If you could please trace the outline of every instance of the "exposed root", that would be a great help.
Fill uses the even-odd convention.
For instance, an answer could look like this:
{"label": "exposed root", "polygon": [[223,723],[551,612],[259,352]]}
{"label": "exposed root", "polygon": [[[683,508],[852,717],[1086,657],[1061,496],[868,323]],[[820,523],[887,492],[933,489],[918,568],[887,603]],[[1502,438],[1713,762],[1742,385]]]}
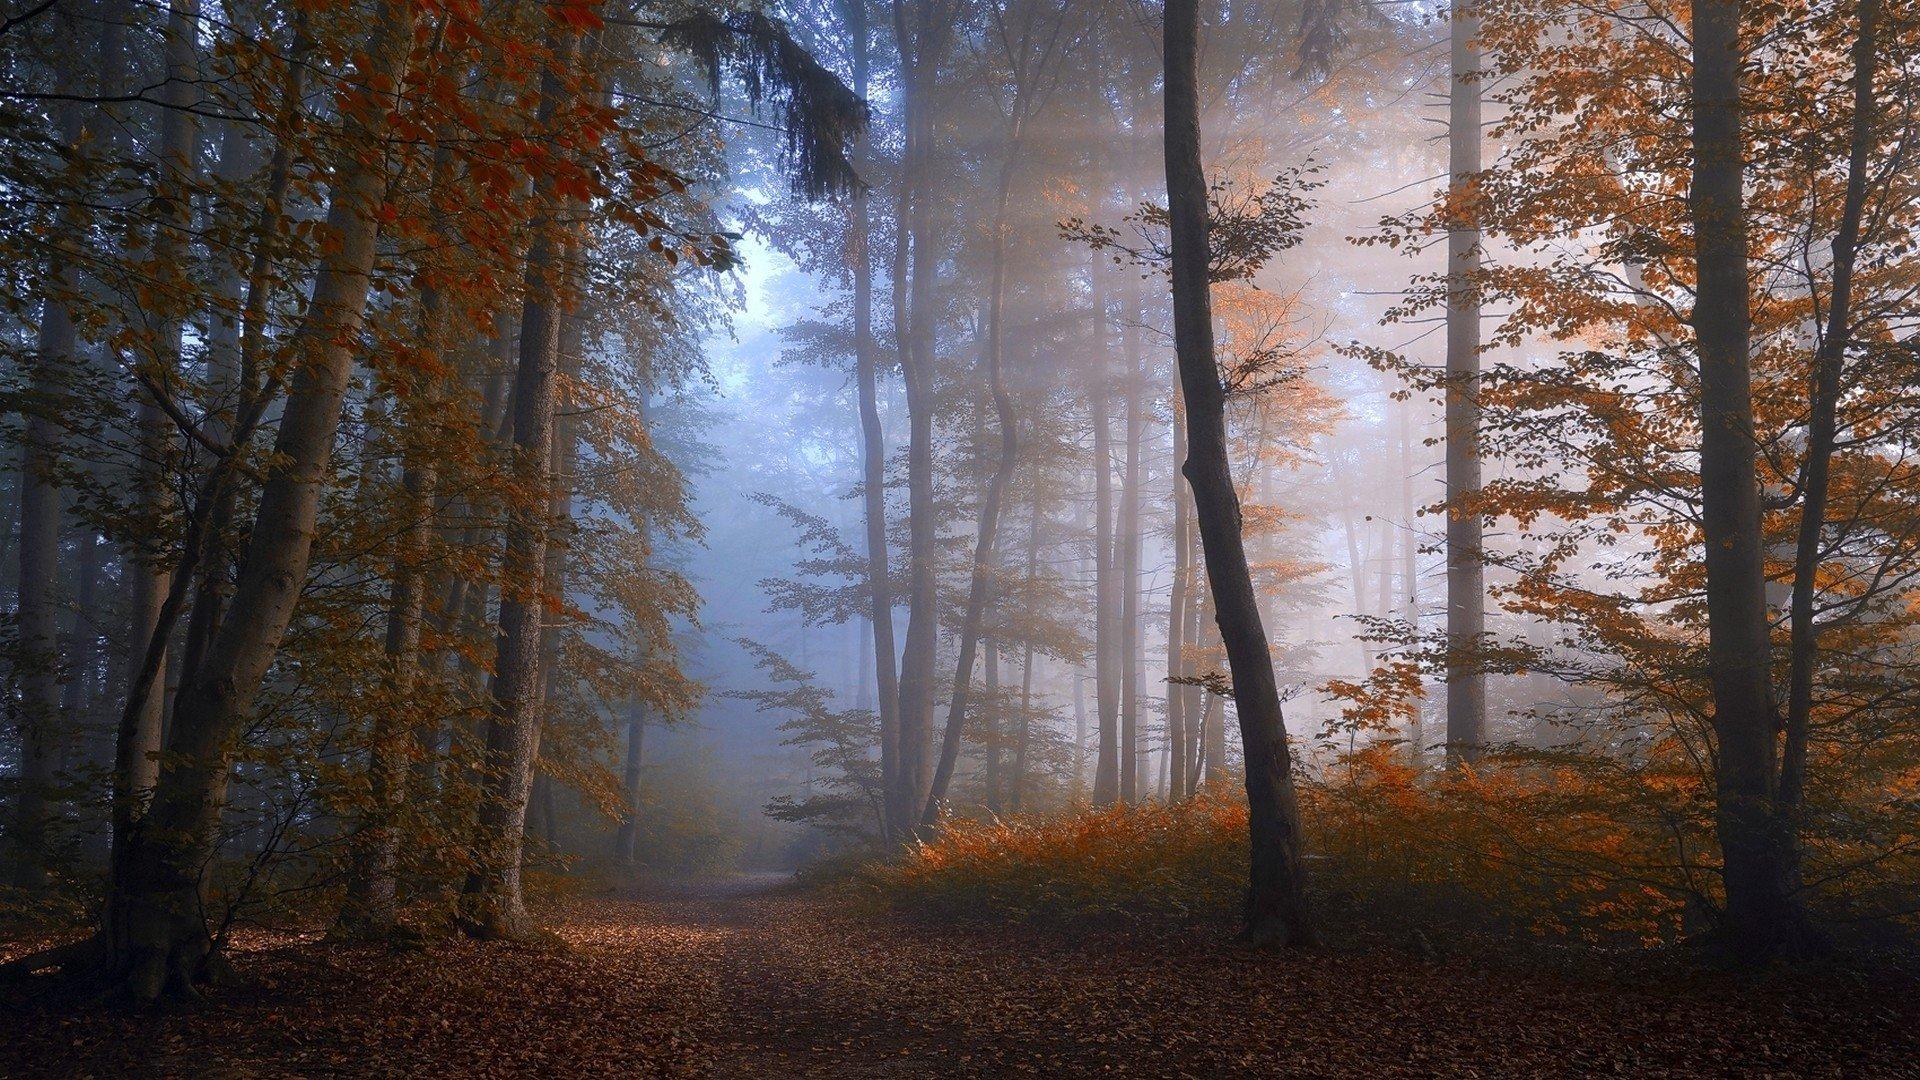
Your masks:
{"label": "exposed root", "polygon": [[50,971],[57,971],[63,976],[91,974],[104,964],[108,952],[103,935],[97,934],[24,956],[0,965],[0,980],[21,980]]}

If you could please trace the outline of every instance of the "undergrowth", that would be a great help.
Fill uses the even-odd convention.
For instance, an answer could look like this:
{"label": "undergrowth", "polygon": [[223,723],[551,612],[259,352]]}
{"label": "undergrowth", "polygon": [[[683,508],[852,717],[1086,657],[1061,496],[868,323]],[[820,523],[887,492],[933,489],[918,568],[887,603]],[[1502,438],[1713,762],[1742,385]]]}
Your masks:
{"label": "undergrowth", "polygon": [[[1677,945],[1708,926],[1720,900],[1709,805],[1690,790],[1651,795],[1646,788],[1537,764],[1448,773],[1417,772],[1387,748],[1360,752],[1300,790],[1309,885],[1323,924],[1402,937],[1421,948],[1430,934],[1632,949]],[[1054,925],[1232,920],[1242,902],[1247,870],[1247,811],[1236,789],[1225,783],[1183,803],[1088,807],[1001,819],[950,819],[937,837],[894,860],[869,866],[853,877],[853,887],[893,910],[951,921],[985,920]],[[1912,926],[1881,918],[1878,942],[1912,940]],[[1818,913],[1834,916],[1850,896],[1832,891],[1809,898]]]}

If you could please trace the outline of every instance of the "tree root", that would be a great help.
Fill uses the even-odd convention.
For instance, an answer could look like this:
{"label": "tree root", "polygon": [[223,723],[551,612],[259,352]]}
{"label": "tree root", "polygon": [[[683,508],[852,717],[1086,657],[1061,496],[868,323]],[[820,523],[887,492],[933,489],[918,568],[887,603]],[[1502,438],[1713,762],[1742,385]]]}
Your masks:
{"label": "tree root", "polygon": [[16,981],[33,977],[51,969],[56,970],[63,976],[72,976],[84,970],[90,973],[104,964],[108,953],[104,937],[96,933],[85,938],[43,950],[0,964],[0,980]]}
{"label": "tree root", "polygon": [[49,980],[73,989],[81,998],[95,1002],[118,1002],[141,1006],[164,1004],[194,1005],[206,1000],[201,987],[229,988],[245,984],[232,962],[220,951],[177,946],[168,950],[143,950],[133,955],[117,954],[110,948],[104,933],[94,935],[24,956],[0,965],[0,981],[17,983],[32,980]]}

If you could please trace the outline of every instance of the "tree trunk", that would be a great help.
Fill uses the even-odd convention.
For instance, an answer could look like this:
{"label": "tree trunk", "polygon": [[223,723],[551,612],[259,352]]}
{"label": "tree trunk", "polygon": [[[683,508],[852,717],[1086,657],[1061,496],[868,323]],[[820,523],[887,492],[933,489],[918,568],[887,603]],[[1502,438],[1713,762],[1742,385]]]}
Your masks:
{"label": "tree trunk", "polygon": [[1238,498],[1229,469],[1223,386],[1216,363],[1209,289],[1210,244],[1206,186],[1201,157],[1197,69],[1198,0],[1168,0],[1165,16],[1165,154],[1172,261],[1171,267],[1175,345],[1188,421],[1188,458],[1184,471],[1191,485],[1217,622],[1228,657],[1245,758],[1250,831],[1250,884],[1245,915],[1245,938],[1258,945],[1304,945],[1312,939],[1301,859],[1299,822],[1286,734],[1273,666],[1244,549]]}
{"label": "tree trunk", "polygon": [[[848,255],[853,267],[853,313],[860,422],[867,581],[875,679],[881,735],[882,791],[892,792],[899,786],[900,695],[887,538],[886,472],[886,442],[878,407],[877,347],[873,337],[873,273],[867,188],[857,188],[852,196]],[[854,94],[864,101],[869,94],[870,64],[867,0],[844,0],[843,12],[852,40]],[[855,160],[866,165],[870,148],[863,130]],[[889,834],[895,822],[888,818],[883,825]]]}
{"label": "tree trunk", "polygon": [[[1030,629],[1023,645],[1022,676],[1014,762],[1009,803],[1013,813],[1021,812],[1028,773],[1032,720],[1032,690],[1034,667],[1034,634]],[[1037,577],[1037,542],[1040,518],[1039,483],[1038,469],[1033,469],[1033,497],[1028,530],[1025,579],[1027,597],[1033,596]]]}
{"label": "tree trunk", "polygon": [[1175,681],[1185,675],[1185,655],[1191,569],[1190,523],[1187,502],[1181,491],[1180,475],[1185,455],[1185,428],[1182,412],[1177,402],[1173,404],[1171,495],[1174,504],[1172,534],[1174,559],[1169,594],[1169,612],[1165,671],[1167,678],[1165,703],[1171,760],[1168,798],[1179,802],[1192,793],[1192,746],[1185,707],[1186,698],[1184,685]]}
{"label": "tree trunk", "polygon": [[1004,718],[999,707],[1000,691],[1000,652],[998,638],[986,636],[983,650],[984,700],[981,718],[980,735],[984,756],[985,804],[989,813],[997,816],[1002,812],[1003,756],[1001,743],[1004,730]]}
{"label": "tree trunk", "polygon": [[1120,607],[1120,772],[1122,801],[1136,802],[1146,798],[1148,756],[1144,750],[1145,725],[1140,716],[1142,698],[1140,693],[1141,601],[1140,562],[1141,445],[1145,428],[1140,397],[1142,374],[1138,326],[1140,315],[1137,275],[1128,275],[1122,299],[1124,312],[1123,347],[1128,368],[1125,383],[1125,457],[1118,527]]}
{"label": "tree trunk", "polygon": [[1481,268],[1480,231],[1476,218],[1475,176],[1481,169],[1481,108],[1479,20],[1467,7],[1471,0],[1454,0],[1450,30],[1449,211],[1446,311],[1446,439],[1448,616],[1446,662],[1447,700],[1447,756],[1450,763],[1471,763],[1479,758],[1486,739],[1486,679],[1479,656],[1485,632],[1485,594],[1481,517],[1473,506],[1481,489],[1480,433],[1480,308],[1475,277]]}
{"label": "tree trunk", "polygon": [[624,813],[614,845],[614,856],[618,864],[630,867],[636,862],[637,854],[644,739],[647,723],[643,708],[636,702],[630,706],[630,713],[626,728],[626,741],[621,791]]}
{"label": "tree trunk", "polygon": [[[1187,520],[1184,536],[1188,551],[1188,580],[1185,629],[1182,636],[1190,654],[1182,662],[1182,674],[1191,679],[1199,674],[1198,655],[1211,644],[1204,634],[1203,609],[1208,605],[1196,568],[1197,530],[1192,520],[1190,491],[1182,481],[1185,462],[1173,478],[1178,500],[1185,504]],[[1223,740],[1222,717],[1212,715],[1208,712],[1206,691],[1201,687],[1189,682],[1181,687],[1182,711],[1189,722],[1191,763],[1188,782],[1189,792],[1196,792],[1204,781],[1218,779],[1210,773],[1203,773],[1203,766],[1207,760],[1220,760],[1223,748],[1216,752],[1214,742]]]}
{"label": "tree trunk", "polygon": [[1085,773],[1087,722],[1084,687],[1086,677],[1083,670],[1077,668],[1072,672],[1073,688],[1073,739],[1069,799],[1076,803],[1086,796],[1086,777]]}
{"label": "tree trunk", "polygon": [[1118,562],[1114,538],[1111,450],[1108,341],[1100,259],[1095,258],[1089,272],[1093,317],[1093,391],[1090,397],[1093,433],[1093,467],[1095,482],[1095,690],[1098,740],[1092,801],[1099,805],[1109,805],[1121,797],[1119,618]]}
{"label": "tree trunk", "polygon": [[[9,835],[11,883],[33,889],[44,883],[49,841],[49,796],[58,763],[61,726],[58,621],[59,551],[63,496],[56,477],[61,451],[61,403],[71,368],[76,364],[76,332],[67,300],[78,284],[67,257],[57,249],[48,261],[31,366],[31,399],[24,405],[18,514],[20,535],[17,553],[15,675],[19,685],[18,726],[20,753],[17,790]],[[52,110],[61,143],[77,149],[83,136],[82,104],[72,100],[53,103]],[[60,49],[53,58],[55,92],[73,95],[80,91],[81,73],[72,53]],[[57,14],[69,32],[78,33],[72,15],[63,10]]]}
{"label": "tree trunk", "polygon": [[900,42],[905,140],[900,191],[896,203],[897,240],[893,268],[894,319],[906,391],[908,417],[909,572],[908,625],[901,658],[897,785],[889,801],[896,837],[911,835],[931,784],[930,748],[938,624],[937,569],[937,498],[933,469],[935,396],[933,287],[938,253],[930,207],[932,180],[927,159],[933,134],[927,99],[934,93],[940,32],[926,4],[893,0],[896,40]]}
{"label": "tree trunk", "polygon": [[[384,178],[364,144],[385,137],[387,109],[375,108],[365,120],[349,120],[349,140],[336,165],[326,226],[334,241],[323,258],[310,303],[292,344],[304,354],[287,399],[234,598],[233,612],[223,623],[203,667],[180,691],[153,804],[131,835],[125,875],[114,886],[119,925],[109,928],[118,970],[126,973],[134,997],[150,1001],[170,988],[186,993],[201,974],[211,945],[202,917],[199,890],[202,872],[211,858],[236,737],[277,649],[305,580],[322,489],[327,481],[339,415],[352,368],[352,349],[364,315],[375,251]],[[400,83],[412,38],[413,6],[410,0],[387,0],[380,7],[361,80],[391,87]]]}
{"label": "tree trunk", "polygon": [[[43,882],[47,856],[49,813],[48,796],[57,763],[60,704],[57,584],[62,493],[55,478],[61,442],[58,405],[68,367],[75,362],[75,331],[63,294],[73,287],[71,272],[57,256],[46,272],[51,286],[43,300],[34,356],[33,401],[26,411],[20,475],[18,573],[16,608],[18,651],[15,663],[20,690],[19,727],[21,763],[10,838],[14,884],[34,888]],[[63,102],[59,107],[62,136],[76,143],[80,134],[79,105]]]}
{"label": "tree trunk", "polygon": [[1749,286],[1740,74],[1743,59],[1739,0],[1693,0],[1694,55],[1691,87],[1695,165],[1690,203],[1698,281],[1693,319],[1700,362],[1702,517],[1715,733],[1718,741],[1717,820],[1727,900],[1724,929],[1735,952],[1749,958],[1771,952],[1799,930],[1801,919],[1776,805],[1778,720],[1771,682],[1771,651],[1751,387]]}
{"label": "tree trunk", "polygon": [[1810,419],[1802,486],[1803,504],[1797,539],[1790,620],[1791,631],[1789,691],[1778,798],[1784,839],[1794,864],[1788,885],[1797,888],[1799,847],[1797,819],[1804,795],[1807,749],[1820,628],[1815,619],[1815,598],[1830,484],[1831,462],[1837,440],[1837,410],[1848,348],[1853,338],[1853,291],[1855,267],[1866,201],[1869,163],[1880,115],[1874,85],[1881,1],[1860,0],[1853,54],[1853,106],[1846,185],[1837,232],[1831,243],[1832,274],[1825,330],[1814,360],[1810,392]]}
{"label": "tree trunk", "polygon": [[[526,819],[538,750],[544,600],[546,588],[549,497],[518,500],[508,511],[496,657],[483,759],[482,791],[476,821],[476,863],[464,887],[463,914],[468,931],[480,937],[519,937],[531,930],[521,889]],[[569,241],[558,233],[566,226],[550,217],[537,224],[527,260],[518,357],[513,390],[512,465],[523,493],[552,493],[555,481],[552,474],[562,275],[569,260]],[[551,122],[566,91],[560,72],[543,76],[539,123],[542,128]],[[579,32],[559,29],[558,62],[571,70],[578,56]],[[555,206],[551,177],[539,180],[537,196],[543,206]]]}
{"label": "tree trunk", "polygon": [[[231,454],[244,453],[236,429],[242,414],[263,408],[260,367],[265,346],[277,249],[283,238],[285,197],[291,180],[292,149],[284,138],[277,142],[269,161],[264,197],[254,215],[251,264],[243,286],[231,272],[222,271],[222,303],[240,303],[238,323],[230,329],[216,318],[216,333],[210,336],[213,374],[229,406],[210,417],[210,427],[233,444]],[[239,490],[230,478],[216,485],[210,507],[195,510],[206,514],[204,550],[195,557],[200,568],[199,581],[176,672],[182,681],[190,680],[214,638],[224,614]],[[291,131],[296,122],[304,91],[304,54],[310,49],[304,9],[293,12],[278,117],[282,131]],[[237,183],[251,167],[251,155],[236,121],[226,128],[233,155],[222,154],[223,179]],[[151,634],[154,618],[144,613],[136,624]],[[154,704],[149,718],[157,741],[159,705]],[[164,682],[166,661],[163,654],[159,679]],[[154,615],[164,591],[156,595]]]}
{"label": "tree trunk", "polygon": [[922,829],[935,823],[958,760],[964,733],[974,656],[994,582],[993,568],[1001,502],[1018,459],[1017,419],[1002,373],[1004,346],[1007,206],[1021,147],[1022,128],[1017,110],[997,182],[987,319],[985,381],[994,404],[999,433],[998,456],[981,503],[967,604],[962,622],[954,683],[938,763],[921,817]]}
{"label": "tree trunk", "polygon": [[[401,433],[403,468],[384,646],[384,693],[371,716],[367,768],[369,805],[356,834],[345,903],[338,919],[341,930],[350,936],[377,937],[392,933],[397,921],[396,861],[400,842],[396,822],[404,796],[408,763],[413,757],[412,699],[420,668],[426,596],[430,585],[427,575],[439,479],[433,434],[446,397],[449,318],[444,294],[424,273],[416,283],[420,300],[420,355],[409,383],[396,388]],[[433,189],[440,189],[450,177],[451,157],[444,149],[435,156]]]}
{"label": "tree trunk", "polygon": [[[1401,514],[1404,529],[1401,550],[1401,587],[1402,619],[1417,640],[1419,631],[1419,585],[1417,574],[1418,537],[1413,490],[1414,467],[1412,449],[1411,402],[1401,402],[1399,410],[1401,482],[1400,488]],[[1421,768],[1425,755],[1425,732],[1423,719],[1426,706],[1425,697],[1417,697],[1413,703],[1408,735],[1411,761],[1416,769]]]}

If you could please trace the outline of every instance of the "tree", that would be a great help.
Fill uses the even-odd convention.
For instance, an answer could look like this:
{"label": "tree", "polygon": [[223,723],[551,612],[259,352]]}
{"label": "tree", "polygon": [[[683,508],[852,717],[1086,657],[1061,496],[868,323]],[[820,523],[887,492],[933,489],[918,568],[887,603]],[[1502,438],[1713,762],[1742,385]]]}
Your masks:
{"label": "tree", "polygon": [[1473,507],[1481,486],[1479,393],[1481,333],[1476,277],[1482,258],[1474,179],[1481,169],[1482,131],[1478,19],[1465,1],[1453,3],[1450,21],[1449,178],[1447,197],[1446,345],[1447,623],[1447,758],[1450,763],[1471,763],[1479,757],[1486,737],[1486,676],[1477,657],[1485,634],[1485,589],[1481,514]]}
{"label": "tree", "polygon": [[[553,218],[537,223],[526,261],[525,299],[520,318],[520,344],[513,386],[513,468],[525,494],[509,508],[504,569],[513,585],[502,594],[492,688],[493,707],[486,732],[483,797],[477,819],[478,865],[466,884],[467,919],[473,933],[482,936],[518,937],[529,930],[520,881],[525,824],[539,741],[538,713],[545,596],[548,500],[556,482],[551,473],[561,308],[569,301],[571,240],[562,224],[568,212],[558,195],[556,175],[537,178],[536,197],[553,208]],[[543,75],[538,123],[544,128],[553,122],[576,75],[581,33],[575,25],[556,28],[552,50],[554,67]]]}
{"label": "tree", "polygon": [[960,752],[975,654],[993,580],[993,562],[1002,500],[1019,458],[1018,421],[1002,369],[1005,355],[1008,205],[1024,148],[1024,138],[1030,117],[1058,83],[1060,53],[1070,45],[1065,12],[1055,12],[1050,25],[1041,22],[1041,4],[1025,4],[1016,30],[1009,28],[997,6],[993,12],[1010,77],[1010,110],[1004,135],[1004,149],[996,181],[992,231],[983,380],[993,403],[999,434],[998,453],[981,501],[967,603],[961,626],[956,673],[938,759],[919,821],[922,829],[934,825]]}
{"label": "tree", "polygon": [[353,359],[349,344],[363,317],[379,224],[382,180],[377,167],[361,156],[387,132],[387,110],[378,106],[405,74],[415,12],[408,0],[386,0],[369,34],[365,63],[356,73],[366,104],[347,110],[355,138],[336,165],[327,225],[337,244],[322,269],[298,342],[305,354],[293,380],[274,449],[279,463],[267,476],[235,594],[233,615],[224,622],[201,669],[180,689],[152,806],[134,829],[110,906],[118,923],[109,929],[113,969],[125,972],[131,994],[149,1001],[167,992],[190,992],[194,981],[205,978],[210,946],[198,906],[201,869],[210,856],[235,730],[247,711],[294,609],[310,552],[320,489],[330,464],[335,430]]}
{"label": "tree", "polygon": [[1245,921],[1245,937],[1259,944],[1304,945],[1312,936],[1301,861],[1299,819],[1281,705],[1240,530],[1239,502],[1230,472],[1225,429],[1225,396],[1214,354],[1210,289],[1213,258],[1209,233],[1207,188],[1201,158],[1197,71],[1199,24],[1196,0],[1170,0],[1165,11],[1165,149],[1175,345],[1188,428],[1188,456],[1183,470],[1192,490],[1215,616],[1228,657],[1245,758],[1250,830],[1251,873]]}

